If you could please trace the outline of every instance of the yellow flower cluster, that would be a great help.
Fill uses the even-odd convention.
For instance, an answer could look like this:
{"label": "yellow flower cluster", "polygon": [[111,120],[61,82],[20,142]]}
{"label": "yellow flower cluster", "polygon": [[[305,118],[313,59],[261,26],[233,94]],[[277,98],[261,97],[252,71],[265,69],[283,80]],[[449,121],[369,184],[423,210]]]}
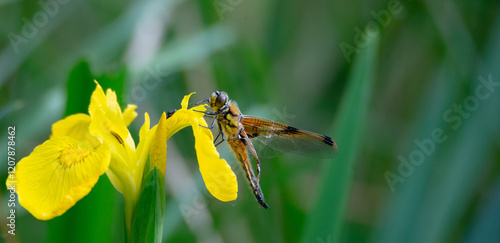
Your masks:
{"label": "yellow flower cluster", "polygon": [[209,129],[203,129],[200,125],[207,126],[202,113],[193,110],[205,111],[204,105],[188,109],[189,94],[181,102],[182,107],[167,119],[164,112],[157,125],[150,129],[149,115],[145,112],[145,121],[139,133],[140,140],[137,147],[127,127],[137,116],[134,105],[130,105],[122,112],[114,91],[108,89],[106,94],[97,82],[96,88],[91,97],[88,114],[74,114],[53,124],[50,139],[35,148],[31,154],[20,161],[16,166],[14,179],[7,179],[7,187],[14,183],[20,204],[38,219],[47,220],[63,214],[90,191],[102,174],[106,173],[115,188],[124,195],[127,227],[130,227],[140,191],[145,165],[148,160],[164,174],[166,166],[166,142],[171,136],[184,127],[191,126],[195,137],[195,146],[201,174],[210,193],[221,201],[235,200],[237,196],[237,186],[236,177],[227,162],[220,158],[213,144],[213,136]]}

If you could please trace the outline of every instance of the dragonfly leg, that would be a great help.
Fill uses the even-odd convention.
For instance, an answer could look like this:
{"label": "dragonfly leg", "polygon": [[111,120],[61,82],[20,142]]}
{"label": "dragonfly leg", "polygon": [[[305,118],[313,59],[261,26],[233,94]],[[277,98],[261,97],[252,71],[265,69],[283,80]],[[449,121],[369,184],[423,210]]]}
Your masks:
{"label": "dragonfly leg", "polygon": [[188,105],[192,105],[196,106],[201,104],[205,102],[208,102],[209,100],[210,99],[206,99],[202,100],[196,103],[191,103]]}
{"label": "dragonfly leg", "polygon": [[260,174],[261,170],[260,165],[260,161],[253,145],[248,136],[245,132],[241,132],[239,136],[240,136],[240,139],[244,142],[248,149],[252,154],[255,160],[257,169],[257,183],[260,182]]}
{"label": "dragonfly leg", "polygon": [[[219,132],[215,139],[214,139],[213,143],[215,144],[221,133]],[[219,144],[215,145],[216,146]]]}
{"label": "dragonfly leg", "polygon": [[222,135],[221,140],[220,142],[215,145],[216,147],[220,144],[225,141],[225,137],[223,131],[222,133],[222,129],[220,123],[218,123],[219,133],[214,141],[214,145],[216,141],[219,136]]}
{"label": "dragonfly leg", "polygon": [[261,170],[260,165],[260,159],[259,161],[258,157],[255,157],[256,164],[257,170],[257,181],[259,184],[260,180],[260,174]]}
{"label": "dragonfly leg", "polygon": [[218,112],[210,112],[197,110],[193,110],[193,111],[203,113],[207,116],[211,117],[215,116],[219,114]]}
{"label": "dragonfly leg", "polygon": [[201,123],[199,126],[204,128],[211,129],[214,127],[217,119],[215,117],[210,127],[201,125]]}

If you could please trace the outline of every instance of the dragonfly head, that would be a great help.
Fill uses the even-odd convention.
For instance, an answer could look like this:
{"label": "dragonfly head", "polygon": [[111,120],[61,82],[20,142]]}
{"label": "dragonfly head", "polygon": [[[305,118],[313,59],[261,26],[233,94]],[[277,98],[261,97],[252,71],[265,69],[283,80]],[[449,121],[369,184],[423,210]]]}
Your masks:
{"label": "dragonfly head", "polygon": [[227,93],[218,91],[214,91],[216,92],[213,92],[209,100],[210,104],[210,106],[213,110],[217,111],[222,108],[228,103],[229,99]]}

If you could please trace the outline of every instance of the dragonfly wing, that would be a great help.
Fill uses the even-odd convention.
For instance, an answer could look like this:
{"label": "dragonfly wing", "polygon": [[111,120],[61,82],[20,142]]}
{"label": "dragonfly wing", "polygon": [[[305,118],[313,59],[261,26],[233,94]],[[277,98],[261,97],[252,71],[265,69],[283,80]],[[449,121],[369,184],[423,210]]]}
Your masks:
{"label": "dragonfly wing", "polygon": [[330,137],[303,130],[281,123],[257,117],[249,116],[244,116],[241,122],[243,125],[247,134],[252,140],[255,145],[259,143],[253,141],[257,141],[274,149],[283,152],[315,157],[331,158],[335,157],[337,150],[337,145]]}
{"label": "dragonfly wing", "polygon": [[[272,158],[280,155],[284,153],[284,152],[274,149],[257,139],[251,139],[252,144],[254,147],[260,159],[261,158]],[[222,150],[223,152],[226,147],[227,146],[221,146],[222,136],[222,134],[217,125],[216,123],[213,128],[210,129],[214,137],[214,144],[220,145],[218,147],[218,148]],[[213,120],[209,119],[207,121],[210,127],[211,123],[212,125]]]}
{"label": "dragonfly wing", "polygon": [[285,152],[278,150],[277,150],[269,146],[263,142],[259,139],[253,138],[251,138],[251,141],[260,159],[261,158],[272,158],[283,154]]}

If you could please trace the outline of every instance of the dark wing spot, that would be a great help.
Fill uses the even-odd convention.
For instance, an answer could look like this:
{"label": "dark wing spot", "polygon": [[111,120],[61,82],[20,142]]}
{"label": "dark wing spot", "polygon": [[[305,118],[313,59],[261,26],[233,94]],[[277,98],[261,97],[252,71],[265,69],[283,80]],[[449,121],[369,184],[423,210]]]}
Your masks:
{"label": "dark wing spot", "polygon": [[256,133],[250,133],[252,134],[248,133],[247,132],[247,136],[250,138],[254,138],[259,136],[259,134],[255,132]]}
{"label": "dark wing spot", "polygon": [[331,146],[334,146],[334,142],[331,137],[325,136],[323,134],[323,139],[324,143],[325,143]]}
{"label": "dark wing spot", "polygon": [[299,131],[300,130],[296,128],[291,126],[288,126],[284,131],[285,133],[290,134],[297,134]]}

